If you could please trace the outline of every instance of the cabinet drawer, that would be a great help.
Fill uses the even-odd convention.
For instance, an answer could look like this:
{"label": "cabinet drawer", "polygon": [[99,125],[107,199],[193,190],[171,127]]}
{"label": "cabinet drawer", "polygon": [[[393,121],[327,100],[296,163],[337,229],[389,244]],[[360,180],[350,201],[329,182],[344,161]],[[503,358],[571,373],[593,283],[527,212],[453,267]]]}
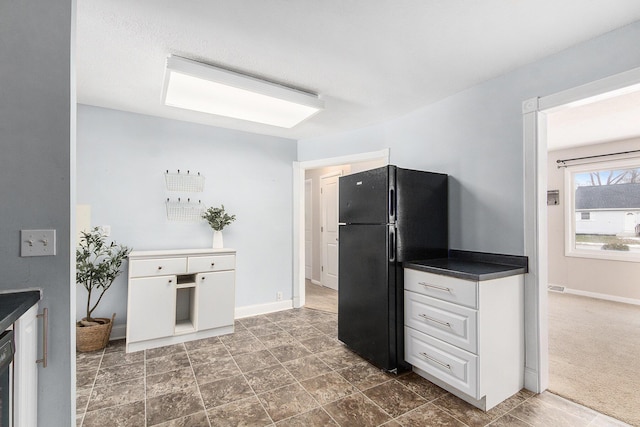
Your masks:
{"label": "cabinet drawer", "polygon": [[214,271],[231,270],[235,269],[235,255],[216,255],[214,256],[189,257],[188,262],[188,273],[194,273]]}
{"label": "cabinet drawer", "polygon": [[476,309],[478,308],[477,303],[478,299],[477,294],[477,282],[429,273],[412,269],[404,269],[404,285],[405,289],[435,298],[467,306]]}
{"label": "cabinet drawer", "polygon": [[478,398],[477,391],[477,376],[478,356],[477,356],[408,327],[405,327],[405,357],[406,361],[418,368],[451,385],[474,398]]}
{"label": "cabinet drawer", "polygon": [[405,310],[405,324],[417,330],[435,337],[473,353],[477,353],[477,312],[472,309],[443,301],[405,290],[404,304]]}
{"label": "cabinet drawer", "polygon": [[160,259],[153,259],[131,260],[129,264],[130,277],[136,277],[155,276],[168,275],[185,274],[187,271],[187,258],[168,258]]}

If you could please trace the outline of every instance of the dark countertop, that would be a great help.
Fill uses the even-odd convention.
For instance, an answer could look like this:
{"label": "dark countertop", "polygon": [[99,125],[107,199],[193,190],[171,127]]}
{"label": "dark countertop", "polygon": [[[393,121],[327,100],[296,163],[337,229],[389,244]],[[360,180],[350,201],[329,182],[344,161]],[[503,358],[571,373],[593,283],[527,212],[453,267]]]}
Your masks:
{"label": "dark countertop", "polygon": [[449,258],[442,258],[412,261],[403,263],[404,267],[436,274],[444,275],[468,280],[479,281],[489,280],[521,274],[528,273],[528,261],[527,257],[519,256],[495,254],[454,250],[449,250]]}
{"label": "dark countertop", "polygon": [[40,291],[34,290],[28,291],[20,291],[0,294],[0,332],[4,331],[41,299]]}

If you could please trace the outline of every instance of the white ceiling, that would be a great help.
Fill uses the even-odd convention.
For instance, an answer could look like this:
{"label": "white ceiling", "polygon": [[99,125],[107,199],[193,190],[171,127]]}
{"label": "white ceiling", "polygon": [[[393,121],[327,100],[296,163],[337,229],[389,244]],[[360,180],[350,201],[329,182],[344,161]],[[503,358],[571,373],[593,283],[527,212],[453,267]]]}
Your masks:
{"label": "white ceiling", "polygon": [[[79,103],[295,139],[318,136],[354,129],[401,115],[588,39],[640,19],[640,0],[254,0],[85,0],[77,2],[77,97]],[[325,102],[325,110],[291,130],[171,108],[160,103],[165,60],[169,54],[176,54],[320,94]]]}

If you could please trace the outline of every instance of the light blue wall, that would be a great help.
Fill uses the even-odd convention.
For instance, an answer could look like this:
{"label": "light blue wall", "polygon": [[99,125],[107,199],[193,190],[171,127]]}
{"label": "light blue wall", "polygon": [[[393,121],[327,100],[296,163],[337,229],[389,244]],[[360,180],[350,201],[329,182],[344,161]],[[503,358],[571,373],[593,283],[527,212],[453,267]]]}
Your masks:
{"label": "light blue wall", "polygon": [[[72,402],[75,360],[72,338],[72,295],[70,236],[72,187],[75,178],[72,158],[75,109],[75,78],[72,73],[72,48],[75,44],[72,23],[75,19],[75,2],[70,0],[0,1],[0,291],[40,287],[44,293],[40,305],[49,309],[49,341],[48,368],[38,367],[38,426],[75,426],[75,406]],[[56,229],[57,243],[57,256],[20,258],[20,229]]]}
{"label": "light blue wall", "polygon": [[[78,109],[77,179],[77,203],[91,205],[92,225],[111,225],[111,238],[138,250],[189,248],[206,248],[212,246],[212,229],[205,223],[186,223],[167,221],[165,198],[189,197],[202,200],[207,206],[223,204],[228,212],[237,215],[237,220],[224,230],[224,245],[237,250],[236,308],[274,302],[278,291],[282,291],[284,300],[292,298],[292,165],[296,155],[296,141],[88,106],[80,105]],[[164,171],[199,172],[206,177],[204,193],[177,193],[166,190]],[[126,317],[127,290],[125,272],[114,284],[100,306],[98,315],[110,316],[113,311],[117,313],[116,324],[122,324]],[[78,292],[78,317],[83,317],[86,292],[81,287]]]}
{"label": "light blue wall", "polygon": [[390,162],[399,166],[446,173],[451,175],[450,196],[450,246],[457,249],[516,254],[524,254],[523,185],[523,147],[522,102],[529,98],[551,94],[640,66],[640,21],[481,84],[397,119],[363,129],[337,135],[301,140],[298,145],[298,160],[305,161],[390,148]]}

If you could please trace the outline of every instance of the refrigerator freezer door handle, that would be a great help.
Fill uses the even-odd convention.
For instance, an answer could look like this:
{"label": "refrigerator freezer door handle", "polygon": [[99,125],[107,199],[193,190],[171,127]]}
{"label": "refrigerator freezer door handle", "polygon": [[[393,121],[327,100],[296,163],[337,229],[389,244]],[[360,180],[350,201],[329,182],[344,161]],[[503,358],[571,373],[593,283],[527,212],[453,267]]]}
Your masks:
{"label": "refrigerator freezer door handle", "polygon": [[395,192],[393,188],[389,190],[389,215],[392,221],[395,217]]}
{"label": "refrigerator freezer door handle", "polygon": [[389,245],[389,261],[391,262],[395,262],[396,254],[396,253],[395,230],[393,226],[389,226],[389,237],[388,241]]}

